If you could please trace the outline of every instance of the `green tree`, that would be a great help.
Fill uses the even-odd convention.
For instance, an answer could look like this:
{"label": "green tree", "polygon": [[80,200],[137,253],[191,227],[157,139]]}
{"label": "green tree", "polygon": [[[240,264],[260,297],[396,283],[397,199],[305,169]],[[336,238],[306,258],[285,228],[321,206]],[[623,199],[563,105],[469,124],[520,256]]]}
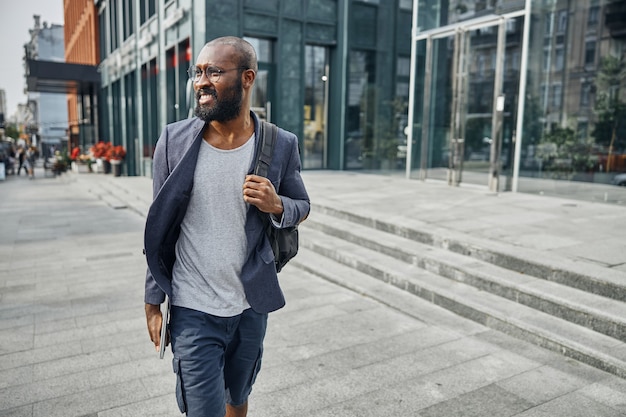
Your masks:
{"label": "green tree", "polygon": [[10,137],[14,139],[18,139],[20,134],[19,130],[15,124],[7,124],[5,128],[5,138]]}
{"label": "green tree", "polygon": [[542,161],[542,166],[545,171],[551,171],[555,172],[555,177],[560,177],[564,174],[568,177],[577,172],[586,172],[593,168],[597,162],[597,158],[592,152],[594,144],[591,140],[582,141],[578,138],[573,130],[569,128],[555,127],[550,132],[546,132],[537,148],[537,155]]}

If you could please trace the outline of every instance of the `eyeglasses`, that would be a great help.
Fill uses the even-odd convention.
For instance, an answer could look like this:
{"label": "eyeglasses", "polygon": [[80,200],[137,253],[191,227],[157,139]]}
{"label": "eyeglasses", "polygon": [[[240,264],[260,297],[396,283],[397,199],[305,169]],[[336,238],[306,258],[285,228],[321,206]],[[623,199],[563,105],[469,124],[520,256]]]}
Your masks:
{"label": "eyeglasses", "polygon": [[199,82],[203,74],[205,74],[207,78],[211,83],[218,83],[222,74],[230,71],[242,69],[247,69],[247,67],[239,67],[228,69],[220,69],[212,67],[208,67],[204,69],[197,66],[193,66],[188,69],[188,74],[190,79],[194,82]]}

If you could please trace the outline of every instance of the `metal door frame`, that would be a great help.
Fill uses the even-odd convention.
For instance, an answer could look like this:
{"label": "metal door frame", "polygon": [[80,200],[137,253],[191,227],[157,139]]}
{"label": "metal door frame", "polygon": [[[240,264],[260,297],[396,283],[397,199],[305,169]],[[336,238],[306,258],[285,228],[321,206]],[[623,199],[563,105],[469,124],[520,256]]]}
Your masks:
{"label": "metal door frame", "polygon": [[[506,38],[505,30],[507,21],[519,17],[525,17],[523,30],[522,61],[520,76],[517,116],[517,140],[515,140],[515,162],[513,176],[513,191],[517,191],[517,180],[519,169],[519,153],[520,149],[525,88],[525,78],[529,23],[526,17],[530,15],[530,1],[526,0],[526,9],[501,15],[489,15],[422,32],[417,34],[417,0],[413,6],[413,24],[408,125],[414,126],[416,70],[416,58],[417,42],[426,41],[426,50],[424,74],[424,85],[422,119],[422,134],[419,179],[425,180],[427,176],[427,153],[429,145],[428,135],[430,127],[429,107],[431,99],[432,79],[432,40],[455,36],[453,90],[453,98],[452,102],[450,148],[459,147],[456,152],[463,150],[466,79],[458,68],[466,69],[465,54],[468,38],[466,34],[471,31],[483,28],[497,26],[498,30],[496,70],[494,80],[494,97],[492,107],[492,138],[488,187],[493,191],[498,191],[502,124],[502,114],[504,99],[502,95],[504,57]],[[454,161],[450,158],[448,173],[448,183],[455,185],[460,183],[462,172],[462,158],[459,166],[452,165]],[[413,129],[408,129],[407,147],[406,178],[410,178],[412,169],[412,157]]]}

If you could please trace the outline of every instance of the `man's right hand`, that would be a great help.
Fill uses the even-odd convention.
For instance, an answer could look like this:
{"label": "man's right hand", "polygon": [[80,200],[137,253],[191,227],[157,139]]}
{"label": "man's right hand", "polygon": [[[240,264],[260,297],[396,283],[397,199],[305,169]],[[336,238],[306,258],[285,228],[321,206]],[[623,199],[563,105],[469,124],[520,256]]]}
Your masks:
{"label": "man's right hand", "polygon": [[162,322],[162,314],[160,309],[160,305],[145,304],[145,310],[148,330],[151,341],[155,344],[155,349],[158,353],[160,345],[160,338]]}

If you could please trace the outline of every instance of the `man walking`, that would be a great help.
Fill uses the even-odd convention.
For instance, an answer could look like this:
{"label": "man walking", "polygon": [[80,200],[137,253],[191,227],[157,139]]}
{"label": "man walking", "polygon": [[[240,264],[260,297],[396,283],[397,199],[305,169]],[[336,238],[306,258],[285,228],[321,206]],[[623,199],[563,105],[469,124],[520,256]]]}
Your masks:
{"label": "man walking", "polygon": [[167,125],[157,143],[154,155],[153,186],[154,199],[146,221],[145,250],[148,266],[145,288],[145,310],[150,338],[158,349],[160,341],[161,314],[160,305],[168,294],[171,301],[170,335],[173,355],[173,366],[177,379],[176,395],[180,411],[191,417],[247,416],[248,397],[260,367],[268,313],[284,306],[285,301],[279,285],[272,250],[264,230],[264,217],[269,217],[273,227],[292,227],[305,219],[310,209],[309,198],[300,175],[300,161],[297,136],[279,128],[268,178],[252,175],[261,140],[259,133],[259,119],[250,109],[250,98],[257,71],[256,53],[249,43],[237,37],[222,37],[205,44],[189,72],[196,95],[195,117]]}

